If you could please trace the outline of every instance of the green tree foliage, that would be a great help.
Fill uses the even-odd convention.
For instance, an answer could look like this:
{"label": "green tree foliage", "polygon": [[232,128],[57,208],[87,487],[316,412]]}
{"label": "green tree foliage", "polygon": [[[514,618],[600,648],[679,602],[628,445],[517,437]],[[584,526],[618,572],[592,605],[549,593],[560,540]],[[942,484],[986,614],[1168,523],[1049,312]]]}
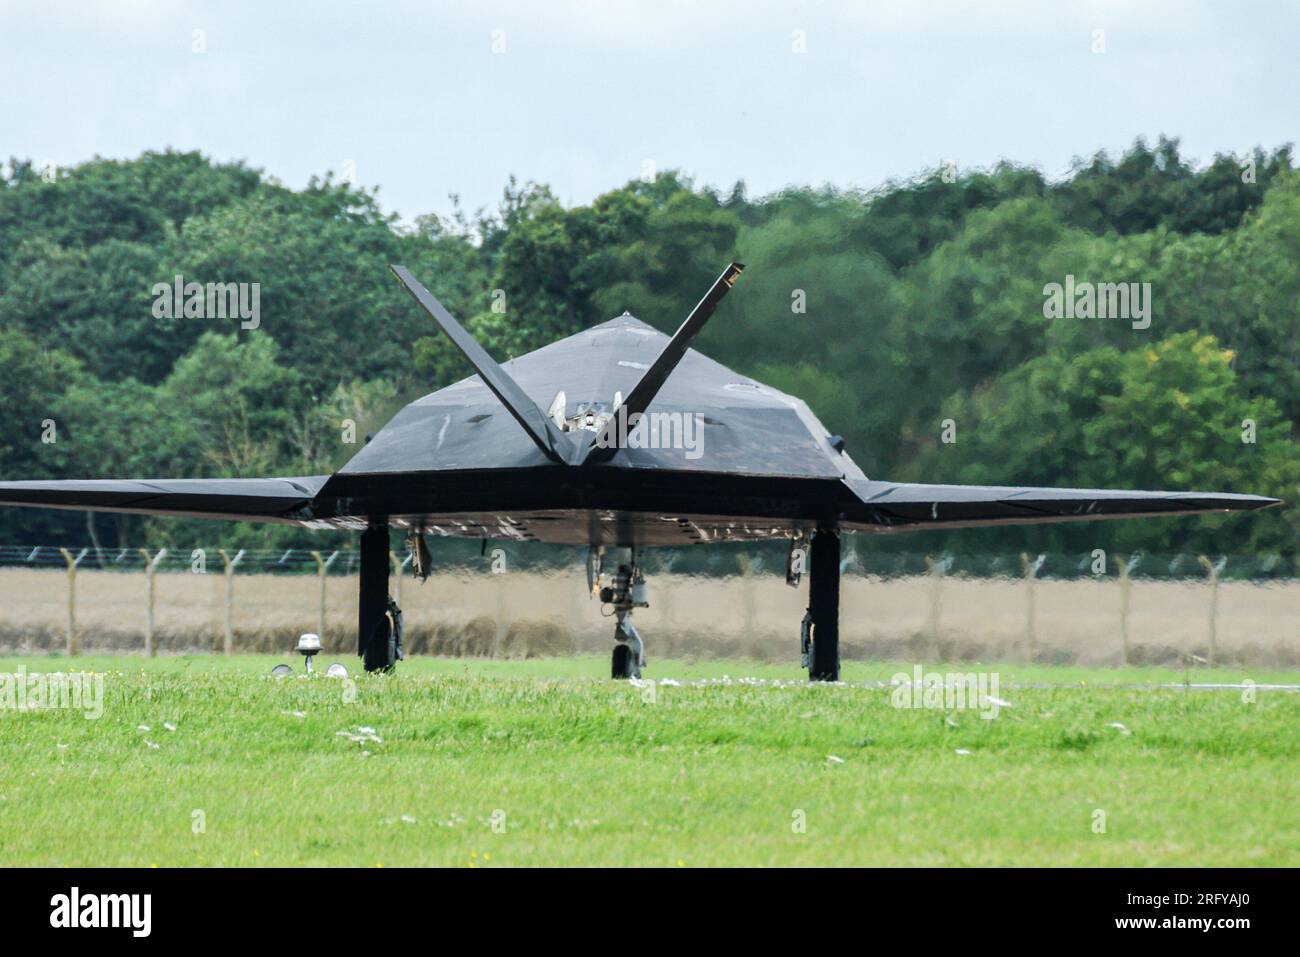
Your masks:
{"label": "green tree foliage", "polygon": [[[292,191],[246,166],[170,151],[51,172],[14,159],[0,188],[0,406],[0,477],[294,475],[335,470],[403,403],[471,372],[388,274],[389,263],[404,262],[502,361],[629,311],[666,332],[674,329],[728,260],[750,267],[698,345],[717,360],[805,399],[870,475],[922,481],[1242,490],[1300,499],[1300,179],[1287,148],[1195,163],[1181,154],[1176,140],[1161,138],[1153,148],[1140,140],[1116,159],[1100,153],[1058,182],[1008,162],[989,170],[937,169],[869,191],[796,187],[751,200],[742,181],[723,194],[670,170],[567,209],[544,184],[509,182],[496,210],[421,217],[408,227],[384,213],[374,193],[326,178]],[[1260,516],[962,532],[960,547],[1260,551],[1296,556],[1298,508]],[[300,545],[319,540],[297,529],[113,518],[88,527],[82,515],[31,511],[5,514],[9,541],[137,545],[152,536],[178,544]],[[1151,323],[1046,317],[1043,288],[1069,276],[1080,282],[1150,283]],[[156,318],[154,284],[187,281],[259,284],[260,325],[242,329],[238,319]],[[58,443],[41,443],[41,422],[58,420]],[[870,548],[935,547],[895,537]],[[945,419],[956,424],[956,444],[939,441]],[[1242,443],[1243,420],[1255,422],[1254,443]]]}
{"label": "green tree foliage", "polygon": [[[956,442],[943,443],[938,432],[906,471],[915,480],[979,484],[1069,485],[1078,487],[1186,490],[1247,489],[1258,494],[1294,497],[1300,485],[1300,459],[1287,422],[1273,399],[1249,395],[1232,367],[1234,355],[1211,337],[1187,331],[1125,353],[1107,345],[1068,357],[1058,352],[1036,357],[971,392],[954,395],[944,406],[957,427]],[[1265,513],[1243,523],[1234,518],[1201,518],[1151,523],[1116,523],[1102,535],[1089,526],[1048,526],[1027,536],[1024,532],[985,533],[989,541],[1033,541],[1048,549],[1087,549],[1103,539],[1115,548],[1165,550],[1153,527],[1183,548],[1217,552],[1234,533],[1253,550],[1291,552],[1298,529],[1294,511]],[[1247,422],[1255,425],[1247,442]]]}
{"label": "green tree foliage", "polygon": [[179,424],[183,446],[189,450],[190,469],[199,474],[251,477],[273,474],[279,464],[294,462],[296,451],[291,435],[308,408],[306,387],[302,373],[278,362],[278,346],[269,336],[255,331],[242,344],[235,336],[205,333],[191,352],[184,356],[158,390],[160,401],[182,412]]}
{"label": "green tree foliage", "polygon": [[[57,350],[44,349],[20,330],[0,327],[0,424],[0,465],[6,477],[28,476],[34,479],[58,478],[76,472],[78,464],[71,450],[69,433],[76,418],[73,404],[68,401],[67,392],[76,385],[83,373],[77,361]],[[10,518],[32,537],[45,536],[43,541],[50,542],[68,537],[80,519],[67,513],[29,511]]]}
{"label": "green tree foliage", "polygon": [[[1154,150],[1140,139],[1117,163],[1104,153],[1097,154],[1089,163],[1077,162],[1072,176],[1053,191],[1055,200],[1070,223],[1097,232],[1139,233],[1163,226],[1173,231],[1217,233],[1237,227],[1246,213],[1258,206],[1273,177],[1292,168],[1289,146],[1266,155],[1261,149],[1243,160],[1220,154],[1206,170],[1198,171],[1180,155],[1178,141],[1161,136]],[[1249,163],[1250,176],[1243,176]]]}

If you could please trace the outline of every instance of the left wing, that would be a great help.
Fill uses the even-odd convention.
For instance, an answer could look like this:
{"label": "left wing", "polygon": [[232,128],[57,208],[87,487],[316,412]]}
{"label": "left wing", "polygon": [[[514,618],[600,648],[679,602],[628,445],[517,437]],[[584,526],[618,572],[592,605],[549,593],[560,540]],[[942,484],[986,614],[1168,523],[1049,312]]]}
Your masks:
{"label": "left wing", "polygon": [[295,522],[310,518],[310,504],[329,476],[311,476],[294,478],[123,480],[75,480],[16,482],[0,482],[0,505],[242,520]]}
{"label": "left wing", "polygon": [[1278,499],[1254,495],[1211,492],[1177,492],[997,486],[934,485],[851,479],[843,480],[858,501],[851,503],[844,518],[851,530],[875,531],[922,526],[968,527],[1133,517],[1164,516],[1260,509],[1280,504]]}

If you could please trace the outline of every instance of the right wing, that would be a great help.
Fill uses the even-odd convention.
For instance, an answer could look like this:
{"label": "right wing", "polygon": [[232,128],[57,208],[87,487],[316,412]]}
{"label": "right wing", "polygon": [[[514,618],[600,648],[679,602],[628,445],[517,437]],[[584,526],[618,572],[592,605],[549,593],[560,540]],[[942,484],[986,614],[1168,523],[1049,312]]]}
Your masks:
{"label": "right wing", "polygon": [[857,498],[845,515],[847,525],[867,532],[928,526],[971,527],[1133,517],[1178,515],[1260,509],[1280,504],[1278,499],[1254,495],[1211,492],[1175,492],[999,486],[938,485],[847,479],[843,480]]}

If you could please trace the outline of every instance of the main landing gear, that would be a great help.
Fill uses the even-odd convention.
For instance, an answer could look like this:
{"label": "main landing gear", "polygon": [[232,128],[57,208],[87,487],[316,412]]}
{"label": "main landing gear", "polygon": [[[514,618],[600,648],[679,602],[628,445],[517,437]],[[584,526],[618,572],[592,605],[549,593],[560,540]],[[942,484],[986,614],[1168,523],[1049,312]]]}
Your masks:
{"label": "main landing gear", "polygon": [[[840,545],[837,533],[831,529],[820,529],[812,536],[810,573],[809,604],[801,623],[800,636],[801,667],[808,669],[810,681],[837,681],[839,677],[838,631],[840,566]],[[802,574],[804,556],[803,539],[801,535],[792,540],[790,560],[787,565],[787,583],[797,587]]]}
{"label": "main landing gear", "polygon": [[811,544],[810,567],[809,607],[804,619],[802,641],[804,662],[811,681],[838,681],[840,672],[838,644],[840,570],[840,542],[837,533],[830,529],[819,529],[813,536]]}
{"label": "main landing gear", "polygon": [[365,670],[369,672],[390,672],[403,657],[402,642],[402,613],[388,592],[390,561],[388,528],[386,524],[369,527],[359,538],[360,580],[358,634],[358,654],[363,657]]}

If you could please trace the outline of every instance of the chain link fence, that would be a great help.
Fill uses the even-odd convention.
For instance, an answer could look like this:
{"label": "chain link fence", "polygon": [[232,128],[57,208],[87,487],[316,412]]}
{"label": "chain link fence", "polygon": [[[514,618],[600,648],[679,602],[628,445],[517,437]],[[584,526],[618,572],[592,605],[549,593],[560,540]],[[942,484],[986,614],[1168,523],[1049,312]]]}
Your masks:
{"label": "chain link fence", "polygon": [[[121,548],[0,546],[0,568],[66,568],[70,561],[86,570],[141,571],[152,563],[159,572],[202,571],[232,559],[243,574],[318,574],[321,561],[329,561],[328,575],[355,576],[359,554],[355,550],[175,548]],[[1266,582],[1300,579],[1300,564],[1294,555],[1200,555],[1192,553],[1094,552],[1034,554],[1029,558],[1037,564],[1036,578],[1058,580],[1081,580],[1128,575],[1135,578],[1176,581],[1207,577],[1206,561],[1217,567],[1222,580]],[[931,573],[936,562],[946,574],[977,578],[1023,577],[1025,557],[1023,553],[977,554],[943,551],[879,552],[847,538],[842,561],[843,574],[896,578]],[[725,577],[745,572],[783,574],[787,552],[785,544],[717,544],[707,548],[649,549],[638,556],[648,574],[673,573]],[[584,567],[587,549],[496,540],[486,542],[429,538],[435,567],[471,568],[490,564],[489,557],[504,555],[512,570],[553,571]],[[394,551],[408,571],[412,555],[405,547]]]}

